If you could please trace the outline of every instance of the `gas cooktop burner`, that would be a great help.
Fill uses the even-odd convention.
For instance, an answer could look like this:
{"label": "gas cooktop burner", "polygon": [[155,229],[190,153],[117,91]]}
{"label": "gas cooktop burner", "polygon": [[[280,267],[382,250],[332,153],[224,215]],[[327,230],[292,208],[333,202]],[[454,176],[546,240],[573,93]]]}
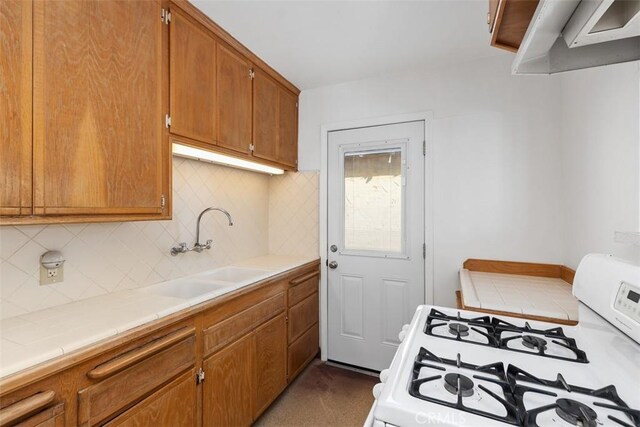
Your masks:
{"label": "gas cooktop burner", "polygon": [[469,334],[469,327],[463,324],[459,323],[449,323],[449,332],[454,335],[458,335],[462,337],[470,335]]}
{"label": "gas cooktop burner", "polygon": [[597,413],[590,407],[578,401],[570,399],[561,398],[556,401],[557,406],[555,411],[562,419],[575,426],[588,427],[595,427],[596,423]]}
{"label": "gas cooktop burner", "polygon": [[[408,391],[411,396],[429,402],[517,426],[530,427],[545,427],[559,422],[584,427],[596,427],[601,424],[608,425],[612,422],[619,426],[628,427],[640,427],[640,410],[632,409],[620,398],[614,385],[610,385],[597,389],[593,389],[568,383],[561,373],[552,380],[537,377],[510,363],[505,370],[503,362],[480,365],[476,365],[462,360],[459,352],[454,359],[437,356],[422,346],[414,360]],[[448,393],[456,396],[456,400],[443,399],[438,392],[442,388],[427,386],[444,380],[444,387]],[[461,370],[473,372],[469,376],[458,373]],[[561,397],[558,393],[564,393],[572,398]],[[476,394],[478,398],[465,399]],[[501,407],[502,411],[495,409]]]}
{"label": "gas cooktop burner", "polygon": [[[513,351],[573,362],[588,363],[587,357],[584,351],[579,349],[575,340],[565,335],[561,326],[548,329],[533,329],[527,321],[524,326],[517,326],[497,317],[484,316],[472,318],[463,318],[458,311],[457,316],[451,316],[432,308],[427,318],[424,333],[435,337],[449,339]],[[522,345],[509,344],[517,340],[522,340]]]}
{"label": "gas cooktop burner", "polygon": [[455,395],[459,393],[464,397],[468,397],[474,395],[474,384],[472,380],[466,376],[459,374],[453,373],[449,373],[444,376],[444,386],[446,390]]}
{"label": "gas cooktop burner", "polygon": [[523,335],[522,337],[523,345],[526,347],[539,350],[540,349],[546,349],[546,347],[547,341],[541,338],[535,336],[529,335]]}

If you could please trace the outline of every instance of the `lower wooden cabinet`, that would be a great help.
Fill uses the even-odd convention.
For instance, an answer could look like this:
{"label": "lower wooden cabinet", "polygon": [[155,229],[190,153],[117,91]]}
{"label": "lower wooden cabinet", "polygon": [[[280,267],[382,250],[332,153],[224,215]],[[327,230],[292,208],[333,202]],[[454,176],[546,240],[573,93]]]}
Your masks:
{"label": "lower wooden cabinet", "polygon": [[203,383],[203,426],[249,426],[253,420],[252,402],[253,398],[253,372],[254,346],[253,335],[250,333],[207,359],[203,363],[203,368],[205,375],[205,379]]}
{"label": "lower wooden cabinet", "polygon": [[255,417],[259,416],[275,399],[287,385],[287,356],[286,333],[286,323],[285,314],[283,313],[268,322],[256,330],[254,334],[256,356],[255,361]]}
{"label": "lower wooden cabinet", "polygon": [[196,396],[195,370],[191,370],[176,379],[161,389],[105,425],[105,427],[114,427],[118,426],[129,427],[158,426],[195,426],[197,413]]}

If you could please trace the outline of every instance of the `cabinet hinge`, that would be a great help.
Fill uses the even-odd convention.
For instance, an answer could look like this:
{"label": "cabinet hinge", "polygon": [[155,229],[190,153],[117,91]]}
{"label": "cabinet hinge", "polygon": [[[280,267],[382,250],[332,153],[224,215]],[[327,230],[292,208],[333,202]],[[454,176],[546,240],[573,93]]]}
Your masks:
{"label": "cabinet hinge", "polygon": [[163,210],[166,206],[166,198],[164,194],[162,194],[160,200],[160,205]]}
{"label": "cabinet hinge", "polygon": [[254,144],[250,144],[249,146],[249,150],[252,152],[253,152],[255,148]]}
{"label": "cabinet hinge", "polygon": [[162,8],[161,11],[161,21],[166,24],[168,25],[171,21],[171,13],[169,10]]}
{"label": "cabinet hinge", "polygon": [[297,101],[295,105],[296,107],[297,109],[299,107],[299,103]]}
{"label": "cabinet hinge", "polygon": [[423,259],[426,259],[426,243],[423,243]]}
{"label": "cabinet hinge", "polygon": [[205,379],[205,372],[201,367],[196,374],[196,384],[201,384]]}
{"label": "cabinet hinge", "polygon": [[249,76],[252,81],[255,77],[255,72],[253,68],[249,69]]}
{"label": "cabinet hinge", "polygon": [[171,126],[171,116],[168,114],[166,114],[165,117],[165,126],[166,128],[170,128]]}

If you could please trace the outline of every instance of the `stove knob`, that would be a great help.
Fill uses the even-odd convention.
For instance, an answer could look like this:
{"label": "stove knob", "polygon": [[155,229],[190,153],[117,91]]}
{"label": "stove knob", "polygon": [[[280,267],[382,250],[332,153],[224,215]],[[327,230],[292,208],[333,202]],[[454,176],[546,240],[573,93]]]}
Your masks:
{"label": "stove knob", "polygon": [[389,369],[385,369],[380,372],[379,377],[382,383],[386,383],[387,380],[389,375]]}
{"label": "stove knob", "polygon": [[404,341],[404,340],[406,336],[406,332],[407,331],[403,330],[398,334],[398,337],[400,341],[400,342]]}
{"label": "stove knob", "polygon": [[382,391],[383,385],[382,383],[377,383],[373,388],[373,395],[375,399],[378,399]]}

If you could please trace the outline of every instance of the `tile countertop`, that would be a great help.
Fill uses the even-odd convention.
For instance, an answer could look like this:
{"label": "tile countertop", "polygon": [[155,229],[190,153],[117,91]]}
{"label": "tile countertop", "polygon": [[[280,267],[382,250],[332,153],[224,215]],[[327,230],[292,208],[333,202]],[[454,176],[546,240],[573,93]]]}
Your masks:
{"label": "tile countertop", "polygon": [[292,269],[312,261],[318,258],[266,255],[232,264],[232,266],[266,270],[263,275],[248,282],[242,282],[237,285],[226,287],[204,296],[186,299],[156,295],[143,288],[103,295],[6,319],[0,320],[0,378],[4,377],[44,362],[166,316]]}
{"label": "tile countertop", "polygon": [[464,304],[472,310],[473,307],[521,314],[547,317],[566,320],[578,320],[578,301],[572,294],[572,285],[558,278],[552,278],[471,271],[464,269],[460,269],[460,280]]}

